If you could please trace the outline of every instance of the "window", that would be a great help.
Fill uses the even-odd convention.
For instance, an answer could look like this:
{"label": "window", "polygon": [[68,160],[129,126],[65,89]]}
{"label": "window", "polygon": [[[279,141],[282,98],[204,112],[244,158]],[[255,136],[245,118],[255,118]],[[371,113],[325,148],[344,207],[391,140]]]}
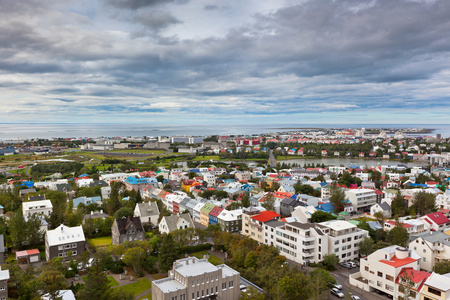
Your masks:
{"label": "window", "polygon": [[394,281],[394,278],[391,276],[386,274],[386,279],[390,281]]}
{"label": "window", "polygon": [[206,295],[210,294],[209,293],[209,289],[207,287],[206,291]]}
{"label": "window", "polygon": [[431,287],[428,287],[428,292],[434,294],[438,296],[441,296],[441,291],[438,290]]}
{"label": "window", "polygon": [[203,289],[201,295],[202,293],[202,297],[204,297],[204,291]]}
{"label": "window", "polygon": [[423,257],[423,261],[426,262],[426,257]]}
{"label": "window", "polygon": [[77,251],[73,251],[72,254],[74,256],[76,256],[77,255]]}
{"label": "window", "polygon": [[222,289],[226,289],[226,283],[222,283]]}
{"label": "window", "polygon": [[426,249],[423,249],[423,253],[426,253]]}
{"label": "window", "polygon": [[382,282],[378,281],[377,280],[377,285],[378,287],[382,287],[383,286]]}
{"label": "window", "polygon": [[59,257],[63,257],[63,253],[59,253],[58,256]]}
{"label": "window", "polygon": [[378,277],[383,277],[383,273],[379,271],[377,273]]}
{"label": "window", "polygon": [[369,272],[367,271],[369,271],[369,267],[367,266],[365,266],[365,271]]}
{"label": "window", "polygon": [[387,290],[391,291],[395,291],[394,290],[393,286],[389,285],[386,284],[385,286]]}
{"label": "window", "polygon": [[63,246],[58,246],[58,250],[63,250]]}
{"label": "window", "polygon": [[0,287],[0,291],[4,291],[5,289],[5,287]]}
{"label": "window", "polygon": [[192,293],[192,300],[196,299],[195,298],[195,293]]}
{"label": "window", "polygon": [[200,296],[199,291],[197,291],[197,298],[201,297]]}
{"label": "window", "polygon": [[233,286],[233,281],[229,281],[229,287],[232,288]]}
{"label": "window", "polygon": [[72,245],[72,248],[76,248],[77,246],[76,242],[75,244],[74,242]]}
{"label": "window", "polygon": [[218,293],[218,286],[216,286],[215,291],[216,289],[216,293]]}

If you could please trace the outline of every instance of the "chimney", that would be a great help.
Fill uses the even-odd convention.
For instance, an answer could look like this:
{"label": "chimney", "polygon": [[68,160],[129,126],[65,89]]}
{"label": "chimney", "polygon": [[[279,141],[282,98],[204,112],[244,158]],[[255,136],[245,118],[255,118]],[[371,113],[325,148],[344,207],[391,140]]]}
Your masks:
{"label": "chimney", "polygon": [[189,259],[186,260],[186,265],[189,265]]}

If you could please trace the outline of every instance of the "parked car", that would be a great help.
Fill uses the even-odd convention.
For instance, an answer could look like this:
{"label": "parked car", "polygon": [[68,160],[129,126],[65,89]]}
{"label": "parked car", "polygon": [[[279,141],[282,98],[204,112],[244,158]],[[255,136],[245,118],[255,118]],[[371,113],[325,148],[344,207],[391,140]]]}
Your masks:
{"label": "parked car", "polygon": [[333,288],[330,290],[331,294],[332,294],[340,298],[344,298],[344,294],[339,290],[337,288]]}
{"label": "parked car", "polygon": [[340,267],[341,266],[345,268],[350,269],[352,268],[352,265],[350,263],[346,262],[342,263],[340,263]]}
{"label": "parked car", "polygon": [[351,300],[361,300],[361,298],[360,297],[356,295],[352,295],[351,298]]}
{"label": "parked car", "polygon": [[352,267],[350,268],[353,268],[357,266],[355,262],[351,261],[347,263]]}
{"label": "parked car", "polygon": [[339,283],[332,284],[332,283],[328,286],[331,288],[335,288],[339,290],[343,289],[342,288],[342,284],[341,286]]}
{"label": "parked car", "polygon": [[95,259],[91,258],[88,260],[88,263],[86,265],[87,268],[92,267],[94,260]]}

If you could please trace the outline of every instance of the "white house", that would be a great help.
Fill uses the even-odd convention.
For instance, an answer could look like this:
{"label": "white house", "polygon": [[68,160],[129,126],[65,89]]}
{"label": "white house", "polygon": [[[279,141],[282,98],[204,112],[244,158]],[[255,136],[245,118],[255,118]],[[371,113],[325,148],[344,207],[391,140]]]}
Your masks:
{"label": "white house", "polygon": [[176,230],[182,229],[193,228],[194,228],[194,225],[191,217],[189,213],[185,213],[185,214],[166,216],[164,216],[161,220],[159,224],[159,230],[161,234],[166,233],[168,234]]}
{"label": "white house", "polygon": [[158,220],[160,213],[156,202],[146,202],[142,203],[137,203],[135,207],[134,214],[135,217],[139,217],[141,221],[141,223],[150,223],[154,225],[158,225]]}
{"label": "white house", "polygon": [[31,215],[35,213],[37,214],[41,214],[46,216],[50,216],[53,207],[51,201],[49,200],[42,200],[40,201],[23,202],[22,206],[23,212],[23,216],[26,216]]}

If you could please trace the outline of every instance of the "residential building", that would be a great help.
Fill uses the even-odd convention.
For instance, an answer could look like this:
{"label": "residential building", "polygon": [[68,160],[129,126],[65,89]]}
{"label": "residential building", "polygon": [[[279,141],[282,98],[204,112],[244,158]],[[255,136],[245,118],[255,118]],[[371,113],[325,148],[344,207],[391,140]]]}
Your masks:
{"label": "residential building", "polygon": [[209,224],[213,224],[213,225],[218,223],[218,217],[220,214],[224,209],[220,207],[216,206],[210,211],[209,216]]}
{"label": "residential building", "polygon": [[375,214],[375,213],[380,212],[386,217],[384,218],[390,218],[392,214],[392,210],[390,205],[389,204],[385,202],[380,202],[382,203],[376,203],[370,207],[370,213],[373,217]]}
{"label": "residential building", "polygon": [[319,224],[330,229],[328,236],[328,253],[337,255],[340,262],[352,260],[359,258],[359,244],[364,238],[369,236],[367,231],[357,228],[357,226],[349,222],[340,220],[334,220],[330,221],[319,223]]}
{"label": "residential building", "polygon": [[243,209],[242,220],[243,218],[242,225],[242,234],[250,237],[260,243],[264,243],[263,230],[264,223],[265,223],[271,220],[279,220],[281,216],[277,213],[272,211],[261,211],[252,207]]}
{"label": "residential building", "polygon": [[242,229],[242,209],[238,209],[230,211],[226,210],[222,210],[222,212],[218,215],[217,220],[218,218],[218,223],[221,227],[223,231],[230,232],[240,232]]}
{"label": "residential building", "polygon": [[[398,226],[396,221],[392,220],[389,220],[384,223],[384,230],[388,232],[397,226]],[[410,235],[415,233],[414,230],[415,229],[414,226],[407,223],[400,223],[400,224],[408,233]]]}
{"label": "residential building", "polygon": [[264,224],[264,242],[269,245],[273,245],[280,250],[280,254],[293,261],[305,265],[310,262],[316,263],[323,260],[323,256],[328,254],[328,242],[329,242],[327,234],[330,230],[328,227],[317,224],[303,224],[298,222],[284,223],[275,223],[278,221],[271,221]]}
{"label": "residential building", "polygon": [[206,173],[202,173],[203,182],[204,181],[206,182],[208,187],[215,187],[216,185],[216,176],[212,173],[208,172]]}
{"label": "residential building", "polygon": [[148,184],[147,178],[138,178],[130,176],[124,181],[126,190],[130,191],[133,190],[138,191],[146,187]]}
{"label": "residential building", "polygon": [[189,213],[183,213],[185,214],[166,216],[164,216],[161,220],[159,224],[159,230],[161,234],[166,233],[168,233],[167,234],[180,229],[194,228],[194,224],[192,219]]}
{"label": "residential building", "polygon": [[152,281],[152,300],[172,300],[177,299],[181,300],[192,299],[221,299],[238,300],[240,297],[240,273],[224,264],[216,266],[208,262],[207,258],[201,259],[194,257],[187,257],[189,258],[180,259],[174,262],[173,269],[169,271],[169,276],[163,279]]}
{"label": "residential building", "polygon": [[196,204],[193,209],[193,221],[199,223],[201,222],[201,210],[206,203],[200,202]]}
{"label": "residential building", "polygon": [[433,272],[426,280],[420,290],[420,300],[446,300],[450,299],[450,273],[444,274],[443,275]]}
{"label": "residential building", "polygon": [[311,223],[311,217],[314,212],[316,212],[316,209],[313,207],[315,206],[297,206],[292,213],[292,217],[296,217],[299,221],[301,223]]}
{"label": "residential building", "polygon": [[421,217],[422,220],[426,226],[435,231],[443,231],[447,230],[450,226],[450,219],[449,219],[445,216],[444,216],[442,212],[434,212],[436,213],[431,213],[427,215]]}
{"label": "residential building", "polygon": [[28,216],[34,214],[40,214],[49,217],[52,212],[53,207],[51,201],[49,200],[40,200],[42,201],[38,201],[24,202],[22,204],[23,216]]}
{"label": "residential building", "polygon": [[[404,270],[412,271],[414,275],[412,276],[418,279],[424,277],[427,272],[420,272],[419,269],[420,256],[414,251],[397,246],[390,246],[379,250],[360,260],[360,276],[367,282],[368,290],[371,291],[379,290],[389,295],[395,299],[397,299],[399,295],[399,284],[396,284],[396,280],[398,282],[400,273]],[[352,275],[350,279],[352,281]]]}
{"label": "residential building", "polygon": [[80,203],[82,203],[86,206],[95,203],[99,205],[100,205],[102,204],[102,200],[100,196],[96,196],[90,197],[82,196],[84,197],[79,197],[72,200],[74,209],[76,209]]}
{"label": "residential building", "polygon": [[7,300],[8,298],[8,282],[10,278],[9,270],[1,270],[1,266],[0,269],[0,300]]}
{"label": "residential building", "polygon": [[411,236],[411,241],[409,244],[409,248],[417,252],[422,258],[420,262],[420,269],[428,271],[432,271],[436,262],[450,259],[450,236],[444,233],[439,231],[435,232],[432,231],[422,232],[422,233]]}
{"label": "residential building", "polygon": [[137,203],[134,212],[134,217],[139,217],[141,221],[141,223],[150,223],[157,226],[160,213],[157,204],[157,202],[144,202],[142,203]]}
{"label": "residential building", "polygon": [[368,189],[350,189],[345,192],[347,198],[353,205],[355,211],[360,212],[368,212],[370,211],[370,207],[376,203],[377,197],[377,196],[374,190]]}
{"label": "residential building", "polygon": [[126,241],[133,241],[140,240],[140,241],[144,240],[144,230],[141,221],[139,217],[131,217],[133,218],[127,217],[129,218],[116,219],[113,224],[111,229],[112,231],[112,244],[117,245],[124,243]]}
{"label": "residential building", "polygon": [[205,203],[201,209],[200,212],[200,224],[204,226],[208,226],[209,224],[209,213],[214,209],[215,205],[210,203]]}
{"label": "residential building", "polygon": [[45,242],[46,260],[49,261],[55,257],[60,257],[64,259],[62,260],[68,259],[67,257],[70,251],[72,254],[72,256],[79,256],[85,249],[85,238],[82,226],[69,227],[62,224],[55,229],[47,231],[45,237]]}
{"label": "residential building", "polygon": [[4,264],[5,260],[5,253],[6,251],[4,241],[4,236],[2,233],[0,236],[0,264]]}
{"label": "residential building", "polygon": [[307,206],[306,202],[304,202],[300,200],[285,197],[280,203],[280,215],[283,216],[291,216],[296,207],[302,206],[303,207]]}
{"label": "residential building", "polygon": [[242,180],[246,180],[247,181],[251,179],[251,173],[248,171],[242,171],[244,172],[239,171],[235,173],[235,178],[240,181]]}

